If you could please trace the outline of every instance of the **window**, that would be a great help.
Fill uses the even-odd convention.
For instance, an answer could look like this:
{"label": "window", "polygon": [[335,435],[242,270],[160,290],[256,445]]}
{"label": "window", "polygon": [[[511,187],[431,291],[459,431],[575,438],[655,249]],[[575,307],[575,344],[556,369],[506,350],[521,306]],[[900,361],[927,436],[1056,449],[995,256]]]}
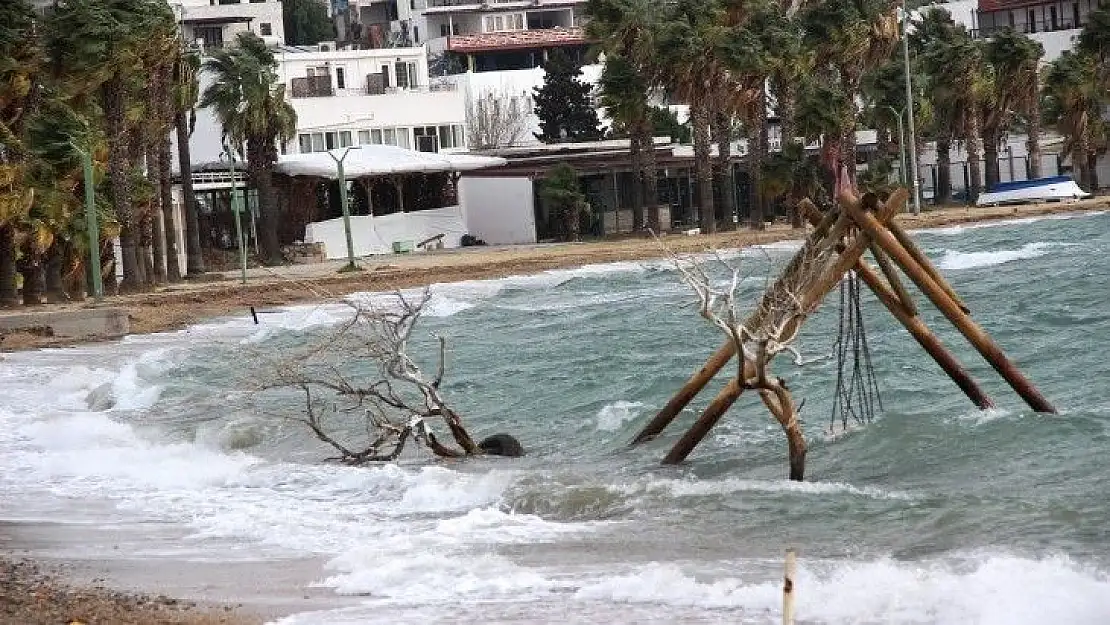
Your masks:
{"label": "window", "polygon": [[240,4],[241,0],[218,0],[218,4],[221,5],[225,5]]}
{"label": "window", "polygon": [[391,128],[383,129],[383,143],[386,145],[397,145],[396,129]]}
{"label": "window", "polygon": [[1059,29],[1058,22],[1057,10],[1055,6],[1051,6],[1050,9],[1050,23],[1052,31]]}
{"label": "window", "polygon": [[223,27],[198,27],[194,29],[194,38],[202,41],[205,48],[221,48],[223,45]]}
{"label": "window", "polygon": [[307,134],[301,134],[298,136],[299,150],[300,153],[308,153],[312,152],[312,144],[311,135]]}
{"label": "window", "polygon": [[381,68],[382,82],[383,88],[389,88],[391,85],[388,66],[384,65]]}
{"label": "window", "polygon": [[370,144],[370,130],[359,130],[358,133],[358,141],[359,145],[366,145]]}
{"label": "window", "polygon": [[370,131],[370,143],[375,145],[379,145],[383,143],[382,129],[374,129]]}
{"label": "window", "polygon": [[436,127],[432,126],[430,127],[418,127],[414,128],[414,134],[416,149],[422,152],[438,152],[439,147]]}
{"label": "window", "polygon": [[397,128],[397,146],[407,149],[411,149],[410,132],[408,128]]}
{"label": "window", "polygon": [[1026,31],[1029,33],[1037,33],[1036,24],[1036,18],[1034,10],[1030,9],[1027,13],[1027,27]]}
{"label": "window", "polygon": [[416,64],[411,62],[397,62],[395,65],[395,72],[397,80],[397,87],[402,88],[415,88],[418,86],[416,70]]}
{"label": "window", "polygon": [[460,125],[442,125],[438,127],[439,144],[440,149],[448,148],[459,148],[464,147],[463,134],[463,127]]}
{"label": "window", "polygon": [[259,23],[259,34],[262,36],[272,36],[272,28],[270,23]]}
{"label": "window", "polygon": [[339,89],[345,89],[345,72],[343,67],[337,67],[336,70],[336,87]]}
{"label": "window", "polygon": [[440,37],[444,37],[448,36],[448,25],[446,24],[441,24],[440,27]]}
{"label": "window", "polygon": [[487,16],[484,18],[485,32],[491,32],[519,30],[524,30],[524,13],[514,13],[512,14]]}
{"label": "window", "polygon": [[313,133],[311,136],[312,139],[311,144],[311,151],[316,152],[325,151],[326,149],[325,141],[323,133]]}
{"label": "window", "polygon": [[420,43],[419,28],[419,27],[414,25],[413,27],[413,31],[414,43],[418,44]]}

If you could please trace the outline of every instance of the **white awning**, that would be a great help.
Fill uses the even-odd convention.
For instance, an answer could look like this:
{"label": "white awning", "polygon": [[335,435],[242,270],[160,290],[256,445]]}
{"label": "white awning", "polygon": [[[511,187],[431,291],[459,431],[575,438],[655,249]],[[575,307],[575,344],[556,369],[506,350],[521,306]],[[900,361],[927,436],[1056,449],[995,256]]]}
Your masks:
{"label": "white awning", "polygon": [[505,158],[469,155],[420,152],[394,146],[382,145],[365,145],[348,148],[340,148],[322,152],[279,156],[278,161],[274,168],[276,172],[292,176],[308,176],[338,179],[337,159],[344,157],[344,174],[347,179],[396,174],[459,172],[501,166],[507,163]]}

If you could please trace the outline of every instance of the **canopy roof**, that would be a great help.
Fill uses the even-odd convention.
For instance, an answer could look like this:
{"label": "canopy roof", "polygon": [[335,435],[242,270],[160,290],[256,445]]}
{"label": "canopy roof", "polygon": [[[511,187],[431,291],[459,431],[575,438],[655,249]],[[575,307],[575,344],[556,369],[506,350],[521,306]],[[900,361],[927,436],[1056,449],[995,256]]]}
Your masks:
{"label": "canopy roof", "polygon": [[450,172],[460,172],[501,166],[507,163],[505,158],[469,155],[420,152],[389,145],[364,145],[348,148],[341,148],[320,152],[280,156],[275,167],[276,172],[292,176],[305,176],[338,179],[338,172],[336,160],[344,157],[344,174],[346,178],[355,178],[402,174]]}

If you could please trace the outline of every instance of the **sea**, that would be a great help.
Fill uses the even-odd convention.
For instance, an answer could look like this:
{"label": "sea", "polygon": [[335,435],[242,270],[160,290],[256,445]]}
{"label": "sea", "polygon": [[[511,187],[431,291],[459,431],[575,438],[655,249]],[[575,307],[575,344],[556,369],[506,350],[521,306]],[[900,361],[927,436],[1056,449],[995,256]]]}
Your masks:
{"label": "sea", "polygon": [[[922,316],[997,403],[995,409],[979,411],[869,294],[861,302],[882,407],[871,422],[830,429],[838,364],[834,354],[840,316],[839,290],[810,318],[796,343],[807,363],[775,362],[799,403],[809,449],[805,482],[788,482],[784,434],[755,396],[743,396],[684,464],[663,467],[661,458],[725,381],[720,375],[656,441],[630,448],[629,440],[723,341],[720,332],[698,316],[693,295],[669,261],[622,262],[488,280],[437,284],[409,348],[415,359],[434,371],[437,335],[447,339],[444,395],[476,437],[507,431],[528,449],[525,457],[441,461],[413,445],[396,462],[356,467],[325,461],[333,453],[302,424],[303,403],[295,391],[271,387],[283,360],[329,337],[352,311],[346,304],[300,305],[218,320],[170,333],[128,337],[120,342],[3,355],[0,364],[0,518],[12,532],[68,533],[81,539],[28,544],[31,555],[144,567],[140,590],[198,563],[239,573],[194,592],[235,601],[237,589],[279,583],[290,596],[270,621],[278,625],[338,625],[379,623],[781,623],[783,561],[787,549],[797,551],[796,612],[799,624],[1110,624],[1110,321],[1110,213],[1087,213],[915,232],[914,237],[967,303],[974,316],[1060,412],[1034,414],[920,294]],[[700,256],[716,280],[728,279],[720,260],[741,268],[740,302],[752,302],[801,243],[785,242]],[[336,432],[365,436],[357,412],[334,417]],[[345,363],[373,379],[375,367],[353,351]]]}

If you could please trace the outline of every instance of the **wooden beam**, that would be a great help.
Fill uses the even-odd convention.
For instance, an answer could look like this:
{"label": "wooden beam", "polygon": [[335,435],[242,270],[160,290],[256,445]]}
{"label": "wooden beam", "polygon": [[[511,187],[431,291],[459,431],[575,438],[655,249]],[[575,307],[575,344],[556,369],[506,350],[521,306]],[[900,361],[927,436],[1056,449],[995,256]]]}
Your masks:
{"label": "wooden beam", "polygon": [[744,389],[739,379],[734,377],[726,385],[713,400],[698,419],[675,444],[663,460],[663,464],[677,464],[683,461],[689,454],[704,438],[729,408],[742,393]]}
{"label": "wooden beam", "polygon": [[982,409],[993,408],[994,404],[965,370],[956,358],[947,350],[936,336],[920,318],[902,305],[899,297],[888,285],[884,284],[880,276],[862,261],[854,269],[880,301],[976,406]]}
{"label": "wooden beam", "polygon": [[948,294],[900,243],[896,237],[881,224],[875,216],[854,206],[846,206],[854,221],[878,243],[932,302],[953,324],[1031,408],[1039,412],[1056,413],[1055,409],[1048,401],[1008,358],[998,345]]}
{"label": "wooden beam", "polygon": [[[910,294],[900,279],[896,269],[892,264],[888,256],[873,241],[870,246],[870,250],[881,270],[898,299],[910,315],[918,315],[918,310]],[[857,268],[863,264],[862,260],[857,266]]]}
{"label": "wooden beam", "polygon": [[888,228],[895,238],[916,262],[920,265],[959,307],[965,313],[970,314],[970,310],[916,243],[898,223],[889,223]]}

